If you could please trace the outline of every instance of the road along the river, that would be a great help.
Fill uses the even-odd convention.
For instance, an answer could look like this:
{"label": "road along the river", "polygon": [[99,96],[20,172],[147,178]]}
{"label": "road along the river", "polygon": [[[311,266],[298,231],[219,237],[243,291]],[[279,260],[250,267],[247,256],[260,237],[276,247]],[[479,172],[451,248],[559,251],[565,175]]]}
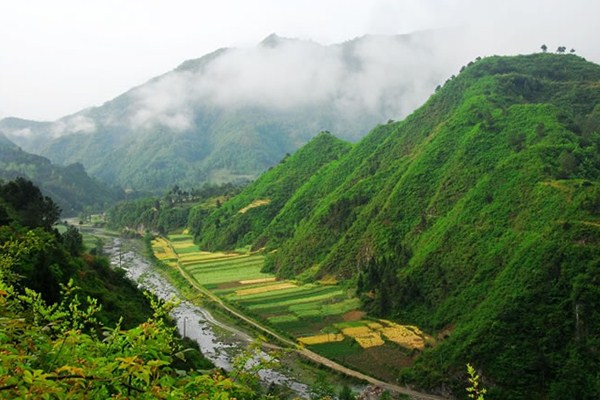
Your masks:
{"label": "road along the river", "polygon": [[302,347],[293,341],[281,335],[251,318],[241,313],[227,304],[221,299],[203,287],[178,264],[177,267],[181,275],[197,290],[208,299],[232,315],[285,345],[293,349],[302,356],[314,362],[325,366],[333,370],[382,388],[391,392],[407,395],[414,399],[423,400],[446,400],[446,398],[440,396],[417,391],[391,383],[385,382],[337,363],[312,351]]}

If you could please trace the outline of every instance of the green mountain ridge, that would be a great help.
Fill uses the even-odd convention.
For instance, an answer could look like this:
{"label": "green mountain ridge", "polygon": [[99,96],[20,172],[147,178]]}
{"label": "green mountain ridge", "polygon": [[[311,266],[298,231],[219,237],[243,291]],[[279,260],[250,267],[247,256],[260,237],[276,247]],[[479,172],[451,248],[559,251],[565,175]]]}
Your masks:
{"label": "green mountain ridge", "polygon": [[63,217],[74,216],[83,211],[100,211],[123,197],[123,193],[119,190],[107,186],[88,176],[83,166],[77,163],[66,166],[58,166],[53,164],[46,158],[26,152],[10,141],[0,131],[0,179],[12,180],[18,177],[23,177],[32,181],[41,188],[42,192],[53,199],[61,208]]}
{"label": "green mountain ridge", "polygon": [[[267,225],[256,207],[243,214],[247,230],[235,240],[235,246],[251,245],[269,251],[267,267],[286,277],[310,273],[316,278],[331,274],[354,281],[368,313],[418,325],[447,339],[423,353],[414,366],[399,375],[401,381],[429,388],[444,388],[462,396],[465,363],[470,362],[480,369],[491,399],[590,399],[600,397],[598,346],[600,327],[600,182],[600,67],[573,55],[536,54],[512,57],[489,57],[470,64],[404,121],[379,126],[344,155],[318,169],[295,193],[284,193],[287,200]],[[215,225],[231,226],[240,220],[235,197],[211,215],[196,234],[201,244],[214,247],[232,245],[220,238]],[[257,192],[254,184],[240,194],[244,204],[267,197],[267,188]],[[283,170],[283,164],[269,172],[273,177]]]}
{"label": "green mountain ridge", "polygon": [[[290,196],[294,193],[312,176],[316,174],[323,168],[349,152],[351,145],[335,137],[327,132],[321,132],[293,155],[283,159],[279,165],[266,172],[258,179],[251,184],[240,194],[236,196],[217,212],[207,218],[202,215],[197,215],[190,223],[203,232],[203,236],[211,241],[201,241],[201,245],[209,249],[222,248],[233,248],[257,241],[257,237],[252,235],[263,231],[270,223],[273,218],[280,213],[282,208],[288,201]],[[226,220],[226,225],[220,222]]]}

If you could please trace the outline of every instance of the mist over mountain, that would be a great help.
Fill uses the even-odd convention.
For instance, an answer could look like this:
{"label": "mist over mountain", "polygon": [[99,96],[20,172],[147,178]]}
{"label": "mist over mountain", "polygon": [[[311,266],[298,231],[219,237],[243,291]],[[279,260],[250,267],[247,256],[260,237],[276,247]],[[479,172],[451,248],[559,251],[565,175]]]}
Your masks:
{"label": "mist over mountain", "polygon": [[319,131],[331,131],[344,140],[357,141],[376,124],[404,117],[426,99],[436,87],[458,69],[458,59],[465,63],[467,49],[449,49],[455,31],[431,31],[402,36],[366,36],[336,45],[325,46],[309,41],[280,38],[273,33],[255,47],[220,49],[201,58],[187,61],[174,70],[133,89],[101,106],[84,110],[52,122],[36,122],[10,118],[0,121],[0,127],[9,138],[25,149],[45,156],[59,164],[82,163],[91,174],[107,182],[138,189],[159,191],[174,184],[193,186],[209,181],[220,182],[252,179],[306,142]]}

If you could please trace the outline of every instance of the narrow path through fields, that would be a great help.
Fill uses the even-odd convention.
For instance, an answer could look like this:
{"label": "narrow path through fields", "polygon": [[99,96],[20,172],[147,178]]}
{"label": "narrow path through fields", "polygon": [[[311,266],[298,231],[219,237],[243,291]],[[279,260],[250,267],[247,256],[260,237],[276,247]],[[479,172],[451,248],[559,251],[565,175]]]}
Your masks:
{"label": "narrow path through fields", "polygon": [[415,399],[424,400],[445,400],[446,398],[436,395],[420,392],[382,381],[360,372],[349,368],[337,363],[310,350],[298,347],[297,343],[281,335],[258,322],[250,318],[231,307],[218,297],[197,283],[178,263],[177,266],[179,272],[192,286],[207,298],[232,315],[241,320],[249,324],[253,327],[295,350],[300,355],[314,362],[325,366],[331,369],[380,387],[388,391],[408,395]]}

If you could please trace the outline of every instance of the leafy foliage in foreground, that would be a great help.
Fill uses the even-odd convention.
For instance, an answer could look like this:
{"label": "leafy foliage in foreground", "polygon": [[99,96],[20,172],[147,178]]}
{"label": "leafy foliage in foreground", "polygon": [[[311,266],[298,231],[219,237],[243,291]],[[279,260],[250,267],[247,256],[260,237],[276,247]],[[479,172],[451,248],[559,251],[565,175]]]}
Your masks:
{"label": "leafy foliage in foreground", "polygon": [[[117,291],[123,288],[123,278],[112,274],[108,266],[93,273],[93,264],[99,261],[91,256],[84,256],[81,264],[77,248],[81,246],[81,241],[74,240],[70,252],[62,246],[65,239],[47,227],[55,222],[58,214],[51,212],[57,207],[28,181],[20,180],[0,186],[2,218],[0,229],[0,356],[0,398],[105,399],[112,398],[231,399],[258,399],[260,395],[256,371],[242,369],[230,378],[218,372],[204,374],[193,370],[200,366],[183,363],[185,352],[175,334],[175,327],[169,322],[168,313],[173,304],[160,304],[150,297],[146,301],[153,313],[141,323],[124,322],[123,317],[115,324],[114,315],[109,312],[103,316],[102,309],[112,305],[84,295],[87,293],[74,285],[75,281],[91,286],[102,287],[106,280],[112,280],[112,289]],[[24,203],[17,206],[24,208],[47,205],[48,214],[41,212],[39,220],[28,219],[28,228],[21,227],[22,220],[8,193],[21,193],[26,191],[28,195],[21,198]],[[127,310],[120,310],[123,315],[133,316],[141,308],[133,299]],[[101,316],[109,319],[110,325],[101,324]],[[66,230],[65,235],[74,236],[74,230]]]}
{"label": "leafy foliage in foreground", "polygon": [[[330,274],[355,280],[365,308],[372,314],[390,317],[404,323],[414,324],[448,338],[436,347],[425,351],[413,368],[402,372],[400,379],[426,387],[448,387],[463,396],[464,362],[469,359],[478,365],[490,399],[553,399],[572,398],[591,399],[600,397],[600,381],[596,373],[600,368],[600,290],[600,88],[600,67],[573,55],[536,54],[516,57],[491,57],[469,64],[459,76],[448,81],[426,104],[402,122],[379,126],[346,154],[314,175],[292,195],[267,227],[245,236],[254,242],[240,243],[278,250],[268,254],[267,265],[281,276],[292,277],[310,271],[316,278]],[[281,225],[291,234],[278,237]]]}
{"label": "leafy foliage in foreground", "polygon": [[88,298],[84,307],[70,285],[64,289],[61,303],[49,307],[35,291],[26,290],[24,295],[18,295],[13,287],[6,284],[4,273],[10,268],[11,258],[14,254],[35,251],[38,244],[34,235],[30,235],[27,239],[3,249],[0,283],[0,314],[3,320],[2,334],[0,338],[0,393],[2,397],[17,398],[101,399],[114,398],[171,398],[176,399],[253,398],[253,392],[218,373],[206,374],[178,372],[173,368],[174,357],[184,357],[173,333],[174,328],[165,323],[169,307],[154,305],[154,315],[145,322],[130,330],[122,330],[120,323],[114,328],[106,328],[101,332],[85,332],[86,325],[95,323],[93,316],[99,307],[95,301]]}
{"label": "leafy foliage in foreground", "polygon": [[67,284],[70,279],[87,294],[101,302],[104,306],[97,316],[99,321],[106,324],[114,324],[124,315],[123,326],[129,327],[142,322],[148,317],[148,302],[135,285],[124,277],[123,271],[117,271],[110,268],[107,259],[87,254],[81,255],[82,239],[76,228],[70,226],[62,235],[52,228],[59,218],[59,209],[49,197],[42,195],[39,189],[29,181],[20,178],[0,185],[0,245],[17,242],[30,235],[34,235],[40,244],[35,251],[21,254],[13,260],[11,272],[23,278],[14,284],[21,290],[25,287],[37,291],[48,303],[57,303],[60,299],[60,287]]}

